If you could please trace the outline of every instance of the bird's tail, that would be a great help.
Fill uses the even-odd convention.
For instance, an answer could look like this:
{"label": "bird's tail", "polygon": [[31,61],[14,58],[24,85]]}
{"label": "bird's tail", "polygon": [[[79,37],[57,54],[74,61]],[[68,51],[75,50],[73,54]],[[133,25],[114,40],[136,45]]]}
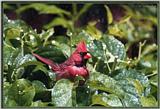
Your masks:
{"label": "bird's tail", "polygon": [[34,56],[42,62],[52,67],[52,69],[56,71],[56,70],[60,69],[59,68],[58,64],[54,63],[52,60],[48,59],[45,58],[38,55],[39,54],[32,53]]}

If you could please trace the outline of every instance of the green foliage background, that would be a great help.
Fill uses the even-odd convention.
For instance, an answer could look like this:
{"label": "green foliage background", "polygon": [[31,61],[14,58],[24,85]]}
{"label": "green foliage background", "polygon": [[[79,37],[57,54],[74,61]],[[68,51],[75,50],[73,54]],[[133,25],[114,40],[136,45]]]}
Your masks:
{"label": "green foliage background", "polygon": [[[70,107],[93,106],[118,107],[158,107],[158,100],[157,96],[158,92],[158,71],[157,46],[156,42],[149,43],[148,40],[158,36],[155,35],[153,26],[157,27],[157,18],[156,13],[157,7],[154,5],[145,5],[138,9],[133,6],[135,5],[121,5],[125,10],[125,15],[118,21],[114,20],[114,15],[108,6],[104,5],[107,14],[106,19],[108,23],[108,30],[104,33],[103,33],[95,27],[96,21],[90,22],[85,26],[80,28],[75,28],[74,22],[88,10],[93,4],[86,3],[79,12],[76,9],[76,4],[72,4],[73,12],[70,12],[62,9],[53,4],[50,5],[42,3],[31,3],[31,4],[20,6],[16,9],[16,13],[19,15],[24,11],[31,8],[39,12],[39,14],[55,14],[58,16],[43,27],[45,29],[39,34],[23,21],[19,19],[15,20],[9,20],[5,14],[3,14],[3,107],[16,107],[20,106],[35,107]],[[31,53],[34,52],[44,57],[51,59],[55,62],[60,63],[66,60],[74,50],[77,43],[83,39],[86,41],[88,48],[93,57],[88,61],[87,66],[90,72],[90,76],[84,85],[79,85],[79,81],[84,78],[77,77],[74,82],[67,79],[63,79],[56,81],[54,72],[44,64],[37,60]],[[54,37],[54,26],[60,25],[67,29],[67,36],[59,36],[51,40],[51,37]],[[137,57],[131,58],[128,56],[127,52],[134,43],[139,45]],[[3,9],[12,9],[13,7],[7,3],[3,3]],[[122,43],[122,39],[126,41],[126,43]]]}

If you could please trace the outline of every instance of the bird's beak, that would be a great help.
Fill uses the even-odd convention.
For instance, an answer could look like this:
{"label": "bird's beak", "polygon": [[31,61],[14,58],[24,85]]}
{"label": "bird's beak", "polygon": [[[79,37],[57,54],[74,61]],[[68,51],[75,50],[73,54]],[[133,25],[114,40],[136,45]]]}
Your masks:
{"label": "bird's beak", "polygon": [[91,54],[87,53],[84,57],[84,59],[88,59],[92,57]]}

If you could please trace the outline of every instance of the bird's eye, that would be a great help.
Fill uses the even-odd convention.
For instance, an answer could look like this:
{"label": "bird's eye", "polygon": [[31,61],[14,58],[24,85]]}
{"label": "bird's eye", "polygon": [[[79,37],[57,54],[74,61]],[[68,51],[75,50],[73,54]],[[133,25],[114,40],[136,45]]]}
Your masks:
{"label": "bird's eye", "polygon": [[87,52],[80,52],[80,55],[83,56],[87,54]]}
{"label": "bird's eye", "polygon": [[81,57],[83,54],[83,52],[80,52]]}

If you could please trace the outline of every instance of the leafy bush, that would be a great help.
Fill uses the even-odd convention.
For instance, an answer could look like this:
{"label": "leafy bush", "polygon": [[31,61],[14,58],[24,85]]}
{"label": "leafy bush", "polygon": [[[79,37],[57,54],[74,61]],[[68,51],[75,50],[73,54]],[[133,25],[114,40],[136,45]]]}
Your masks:
{"label": "leafy bush", "polygon": [[[134,5],[124,5],[120,6],[125,10],[125,16],[121,17],[121,19],[117,21],[115,18],[113,10],[111,10],[111,6],[103,5],[106,10],[108,23],[108,30],[104,33],[95,27],[97,21],[90,22],[83,27],[76,28],[74,23],[87,11],[94,5],[92,4],[85,4],[78,13],[76,6],[76,4],[73,4],[73,13],[57,7],[59,6],[40,3],[34,3],[20,6],[15,12],[19,15],[26,10],[32,8],[39,12],[39,14],[55,14],[58,16],[47,24],[43,26],[44,30],[40,33],[39,33],[23,21],[21,20],[11,20],[3,13],[3,107],[16,107],[20,106],[41,107],[53,106],[54,107],[69,107],[92,106],[119,107],[158,107],[157,97],[158,83],[158,73],[157,50],[157,44],[154,42],[149,43],[149,40],[154,38],[154,30],[153,26],[157,26],[157,22],[155,6],[145,6],[137,10]],[[34,52],[55,62],[60,63],[64,62],[71,54],[75,48],[75,45],[82,39],[86,41],[89,51],[92,55],[92,59],[88,60],[87,67],[90,72],[90,76],[82,86],[78,82],[83,78],[79,78],[74,82],[67,79],[63,79],[56,81],[56,77],[54,72],[44,64],[36,59],[31,53]],[[67,35],[55,37],[53,28],[57,26],[57,24],[67,29]],[[130,49],[133,51],[138,50],[138,55],[133,58],[129,57],[129,53]],[[3,9],[13,9],[12,5],[3,3]],[[131,49],[131,47],[135,44],[139,45],[137,49]]]}

